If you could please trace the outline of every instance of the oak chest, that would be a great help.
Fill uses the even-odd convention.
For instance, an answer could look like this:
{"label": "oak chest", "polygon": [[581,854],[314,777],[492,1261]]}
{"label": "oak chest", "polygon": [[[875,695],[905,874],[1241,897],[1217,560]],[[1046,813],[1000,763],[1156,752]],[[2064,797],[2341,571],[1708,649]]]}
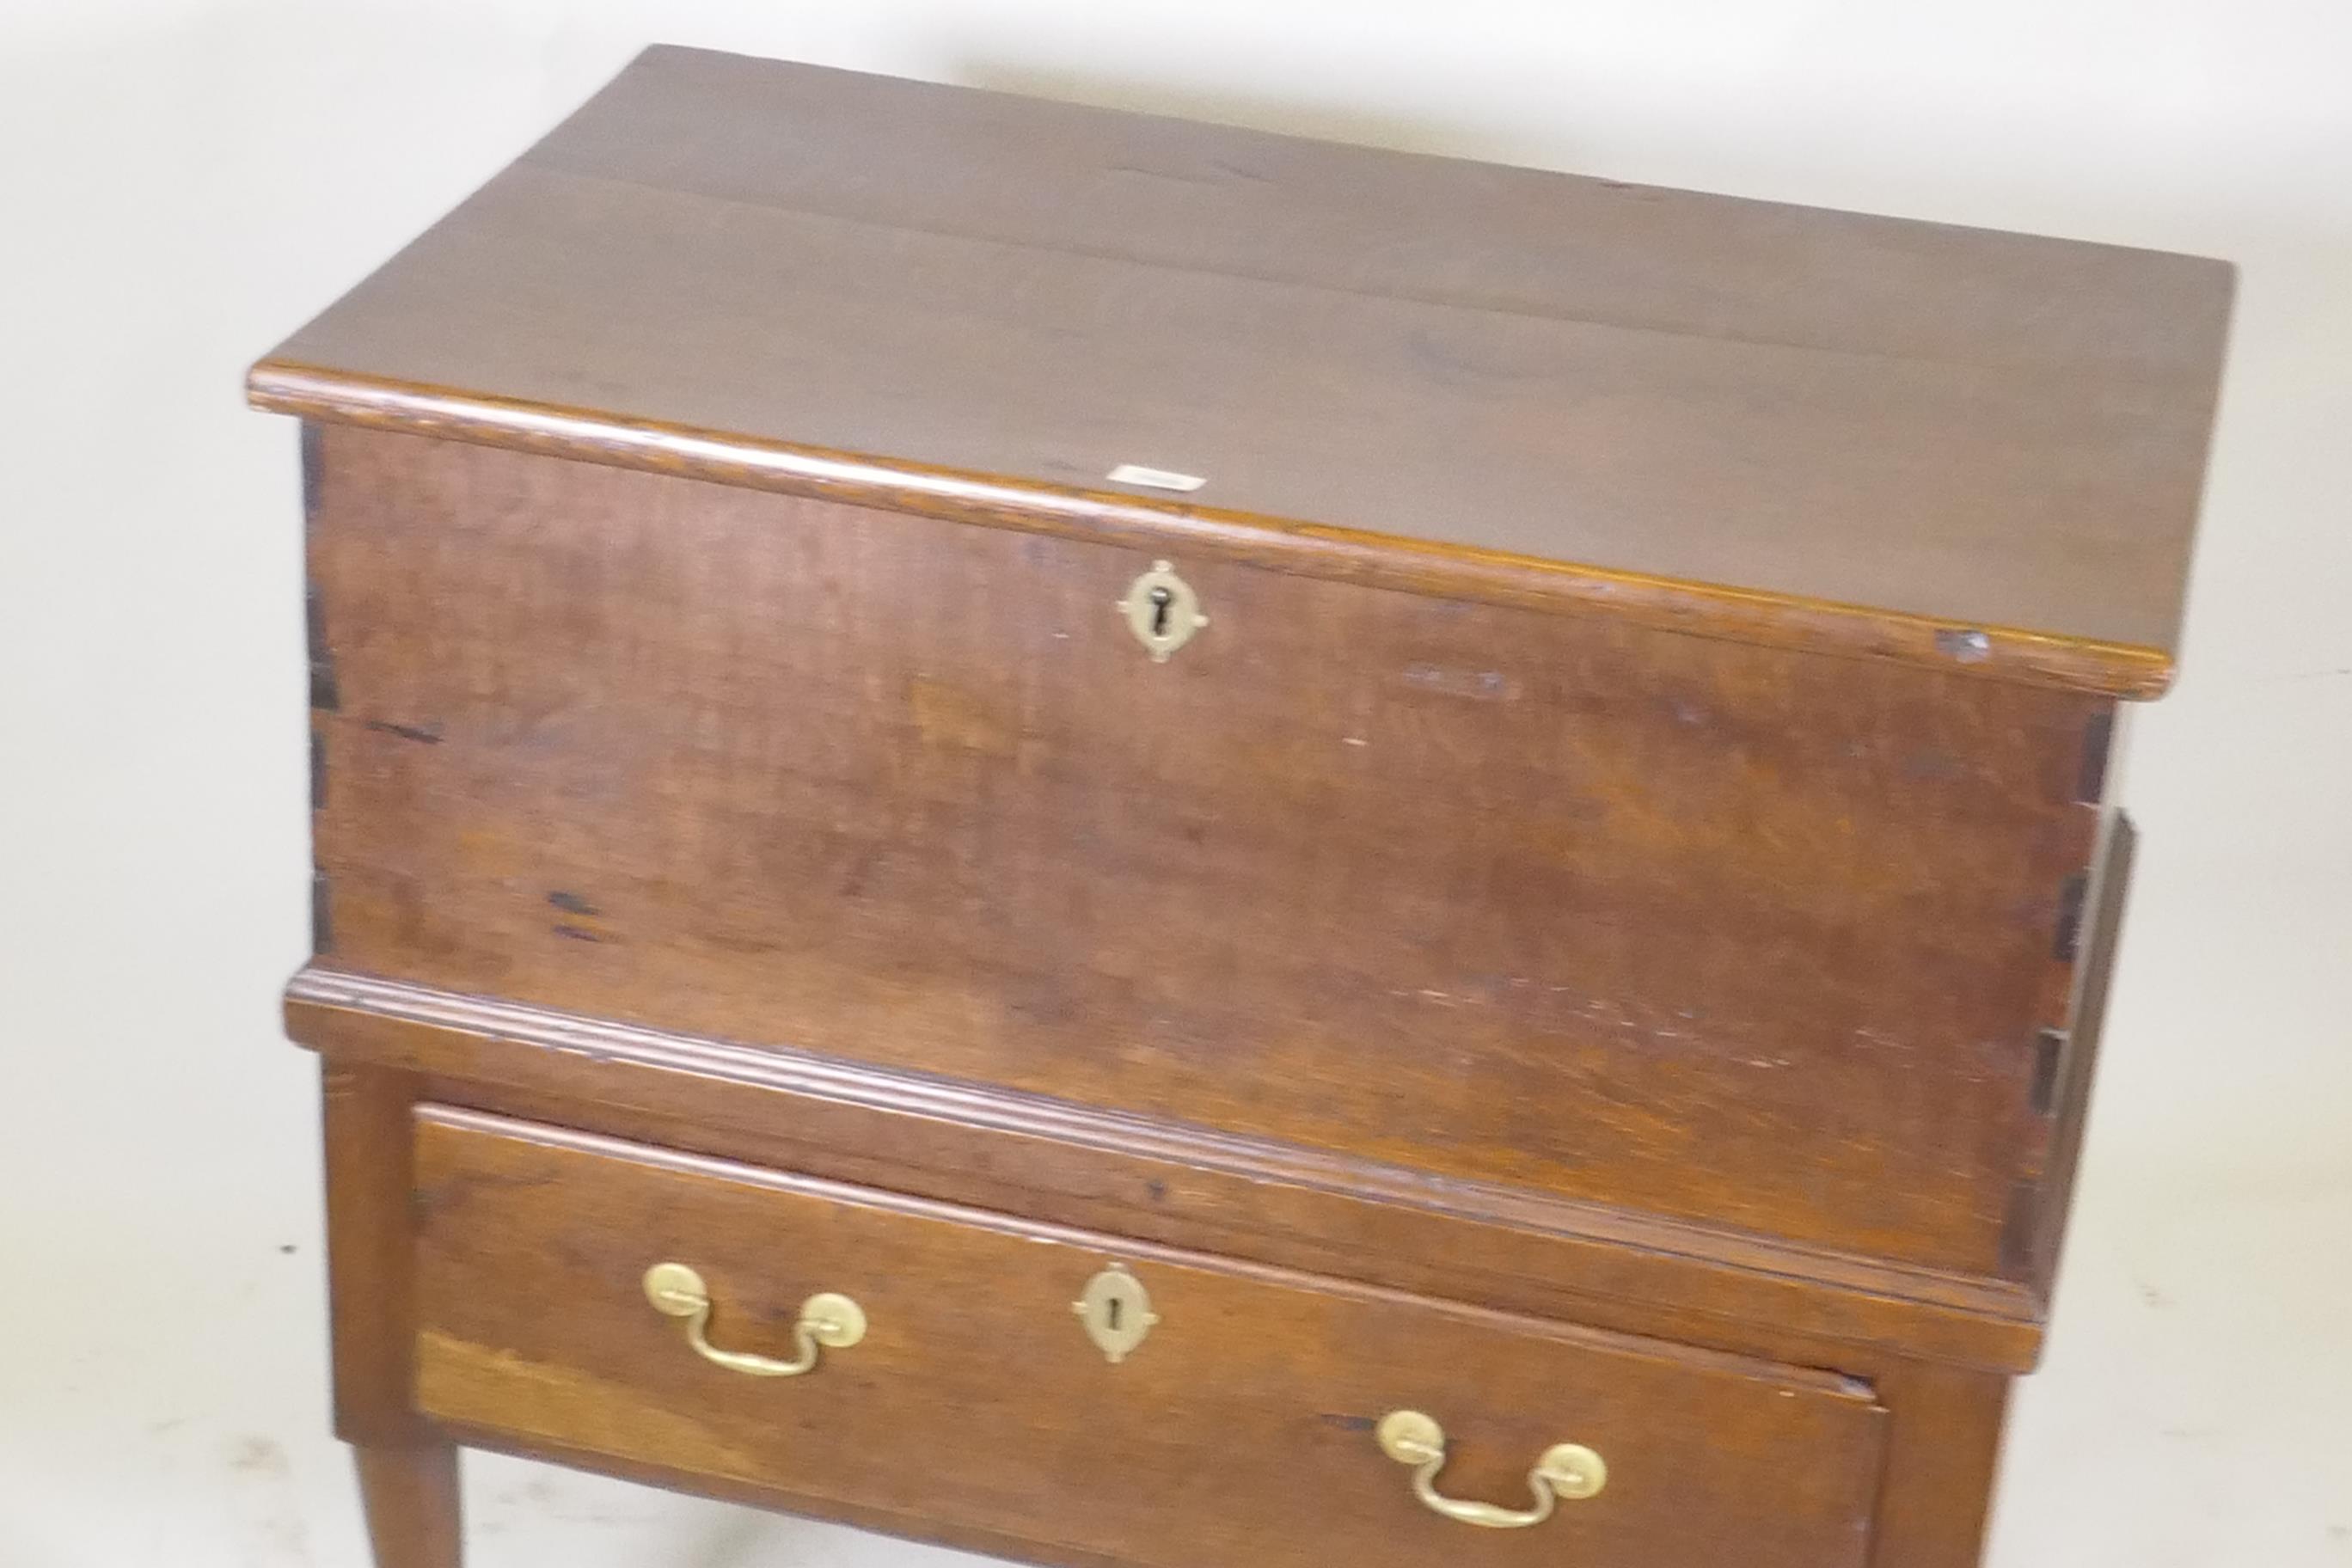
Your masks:
{"label": "oak chest", "polygon": [[1959,1567],[1976,1561],[2010,1379],[2035,1360],[2059,1251],[2132,841],[2109,803],[2120,706],[2168,682],[2231,285],[2219,262],[1573,179],[678,49],[658,49],[250,374],[257,405],[300,416],[310,572],[316,954],[289,988],[289,1030],[323,1058],[338,1430],[356,1447],[380,1568],[455,1568],[457,1445],[486,1445],[1052,1563]]}

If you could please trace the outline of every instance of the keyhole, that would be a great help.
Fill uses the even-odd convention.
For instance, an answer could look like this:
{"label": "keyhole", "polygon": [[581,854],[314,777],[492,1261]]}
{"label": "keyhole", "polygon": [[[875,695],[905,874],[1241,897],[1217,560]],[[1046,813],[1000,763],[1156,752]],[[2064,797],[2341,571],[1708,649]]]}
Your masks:
{"label": "keyhole", "polygon": [[1155,662],[1164,663],[1176,650],[1186,645],[1207,622],[1192,589],[1174,574],[1169,562],[1154,561],[1151,569],[1130,582],[1126,595],[1116,601],[1116,607],[1129,631]]}
{"label": "keyhole", "polygon": [[1118,1296],[1112,1296],[1107,1302],[1106,1315],[1108,1327],[1113,1333],[1120,1331],[1123,1302]]}

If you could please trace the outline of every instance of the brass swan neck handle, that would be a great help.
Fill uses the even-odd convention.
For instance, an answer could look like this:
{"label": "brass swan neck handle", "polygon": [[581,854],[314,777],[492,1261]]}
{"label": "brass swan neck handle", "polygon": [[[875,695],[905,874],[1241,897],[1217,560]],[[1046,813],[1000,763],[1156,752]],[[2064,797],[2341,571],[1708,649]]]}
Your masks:
{"label": "brass swan neck handle", "polygon": [[1375,1432],[1381,1449],[1392,1460],[1414,1467],[1413,1486],[1416,1496],[1431,1510],[1457,1522],[1489,1529],[1530,1528],[1549,1520],[1559,1500],[1580,1500],[1596,1496],[1606,1484],[1607,1468],[1600,1454],[1583,1445],[1558,1443],[1541,1454],[1528,1479],[1536,1503],[1528,1510],[1512,1510],[1480,1501],[1444,1497],[1436,1489],[1436,1479],[1446,1461],[1445,1435],[1436,1420],[1416,1410],[1396,1410],[1382,1418]]}
{"label": "brass swan neck handle", "polygon": [[863,1309],[849,1297],[829,1292],[812,1295],[803,1304],[793,1330],[797,1354],[790,1361],[717,1348],[709,1342],[708,1331],[712,1303],[707,1285],[697,1270],[679,1262],[662,1262],[646,1270],[643,1288],[651,1305],[664,1315],[682,1321],[687,1340],[697,1353],[715,1364],[746,1375],[771,1377],[799,1376],[817,1369],[823,1349],[845,1349],[860,1343],[867,1330]]}

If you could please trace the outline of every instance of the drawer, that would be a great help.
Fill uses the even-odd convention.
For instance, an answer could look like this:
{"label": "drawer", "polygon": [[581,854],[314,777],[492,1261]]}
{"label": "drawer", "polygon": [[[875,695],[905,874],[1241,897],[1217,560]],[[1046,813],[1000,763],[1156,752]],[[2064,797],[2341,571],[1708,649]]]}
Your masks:
{"label": "drawer", "polygon": [[[946,1526],[1146,1565],[1472,1563],[1839,1568],[1864,1563],[1886,1418],[1866,1385],[1843,1377],[1469,1308],[453,1110],[425,1107],[416,1118],[416,1401],[425,1414],[464,1431],[782,1495],[806,1508]],[[1538,1501],[1529,1468],[1554,1445],[1582,1445],[1606,1464],[1605,1485],[1527,1528],[1481,1528],[1440,1515],[1415,1495],[1424,1467],[1391,1458],[1378,1434],[1399,1410],[1431,1416],[1446,1444],[1430,1494],[1525,1512]],[[694,1269],[709,1304],[703,1342],[723,1354],[815,1358],[802,1375],[753,1375],[703,1357],[690,1340],[697,1322],[656,1310],[646,1275],[664,1262]],[[794,1331],[809,1297],[824,1291],[852,1299],[865,1320],[856,1343],[809,1346]],[[1114,1262],[1122,1330],[1148,1331],[1115,1362],[1076,1305]]]}

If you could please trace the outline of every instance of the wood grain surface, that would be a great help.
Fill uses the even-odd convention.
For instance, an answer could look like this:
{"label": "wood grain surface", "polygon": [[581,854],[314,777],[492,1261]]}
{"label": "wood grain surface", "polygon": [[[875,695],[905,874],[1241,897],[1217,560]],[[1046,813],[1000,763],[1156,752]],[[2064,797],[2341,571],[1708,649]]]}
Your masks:
{"label": "wood grain surface", "polygon": [[316,833],[337,966],[752,1044],[774,1043],[1964,1273],[2025,1278],[2014,1212],[2050,1138],[2032,1100],[2041,1031],[2063,1027],[2074,965],[2059,946],[2099,820],[2083,781],[2107,744],[2104,700],[1185,561],[1214,624],[1167,666],[1148,660],[1112,607],[1146,556],[404,436],[331,428],[325,432],[312,563],[336,704],[320,717],[326,782]]}
{"label": "wood grain surface", "polygon": [[[410,1203],[412,1119],[417,1081],[412,1074],[349,1059],[321,1061],[321,1099],[335,1426],[337,1436],[363,1448],[393,1455],[434,1447],[438,1438],[414,1411],[412,1352],[415,1330],[412,1273],[415,1247]],[[383,1463],[390,1489],[411,1490],[410,1482],[430,1474],[430,1464],[387,1458]]]}
{"label": "wood grain surface", "polygon": [[352,1449],[373,1568],[461,1568],[463,1547],[457,1449],[447,1437],[437,1435],[429,1446],[387,1447],[361,1443]]}
{"label": "wood grain surface", "polygon": [[[304,416],[316,955],[289,990],[289,1029],[322,1053],[337,1429],[354,1445],[378,1568],[457,1568],[459,1440],[1076,1568],[1226,1562],[1969,1568],[1979,1552],[2010,1384],[2038,1352],[2081,1142],[2134,838],[2107,799],[2119,706],[2168,682],[2233,283],[2224,263],[1505,168],[660,47],[249,374],[255,404]],[[1476,1531],[1423,1508],[1370,1430],[1395,1407],[1425,1409],[1454,1434],[1444,1490],[1513,1507],[1549,1443],[1600,1447],[1612,1484],[1532,1531]],[[753,1381],[701,1361],[638,1288],[663,1258],[707,1274],[722,1344],[782,1352],[804,1295],[849,1291],[875,1328],[805,1379]],[[1116,1367],[1081,1335],[1069,1302],[1111,1258],[1146,1279],[1163,1321]],[[1149,659],[1113,605],[1156,560],[1199,591],[1206,627],[1167,664]]]}
{"label": "wood grain surface", "polygon": [[1718,1228],[1059,1102],[1041,1097],[765,1047],[749,1047],[353,975],[314,964],[296,978],[286,1003],[289,1032],[334,1062],[395,1070],[435,1101],[1071,1226],[1539,1316],[1558,1317],[1771,1359],[1846,1366],[1867,1376],[1897,1357],[2011,1373],[2032,1369],[2042,1335],[2042,1300],[2035,1283],[1977,1279],[1793,1246]]}
{"label": "wood grain surface", "polygon": [[[1450,590],[1596,605],[1636,617],[2144,695],[2168,679],[2232,286],[2222,263],[1473,164],[688,50],[655,49],[545,142],[255,369],[261,405],[871,500],[912,499],[979,521],[1204,538],[1303,570],[1413,574]],[[1184,496],[1108,482],[1127,463],[1203,478]]]}
{"label": "wood grain surface", "polygon": [[[1468,1309],[455,1111],[426,1110],[418,1130],[419,1405],[433,1416],[620,1458],[982,1528],[1169,1568],[1202,1562],[1531,1564],[1585,1559],[1633,1568],[1735,1561],[1759,1568],[1829,1568],[1865,1563],[1885,1415],[1854,1380]],[[1585,1442],[1610,1460],[1608,1489],[1526,1531],[1483,1531],[1436,1517],[1411,1496],[1409,1471],[1379,1453],[1370,1428],[1397,1407],[1434,1414],[1451,1436],[1445,1492],[1524,1508],[1532,1460],[1553,1442]],[[643,1270],[665,1259],[691,1263],[710,1284],[713,1341],[728,1348],[782,1354],[802,1299],[821,1289],[852,1295],[869,1316],[868,1336],[795,1380],[753,1379],[703,1363],[640,1293]],[[1115,1258],[1146,1284],[1161,1321],[1134,1354],[1115,1366],[1083,1335],[1069,1305],[1093,1273]]]}

